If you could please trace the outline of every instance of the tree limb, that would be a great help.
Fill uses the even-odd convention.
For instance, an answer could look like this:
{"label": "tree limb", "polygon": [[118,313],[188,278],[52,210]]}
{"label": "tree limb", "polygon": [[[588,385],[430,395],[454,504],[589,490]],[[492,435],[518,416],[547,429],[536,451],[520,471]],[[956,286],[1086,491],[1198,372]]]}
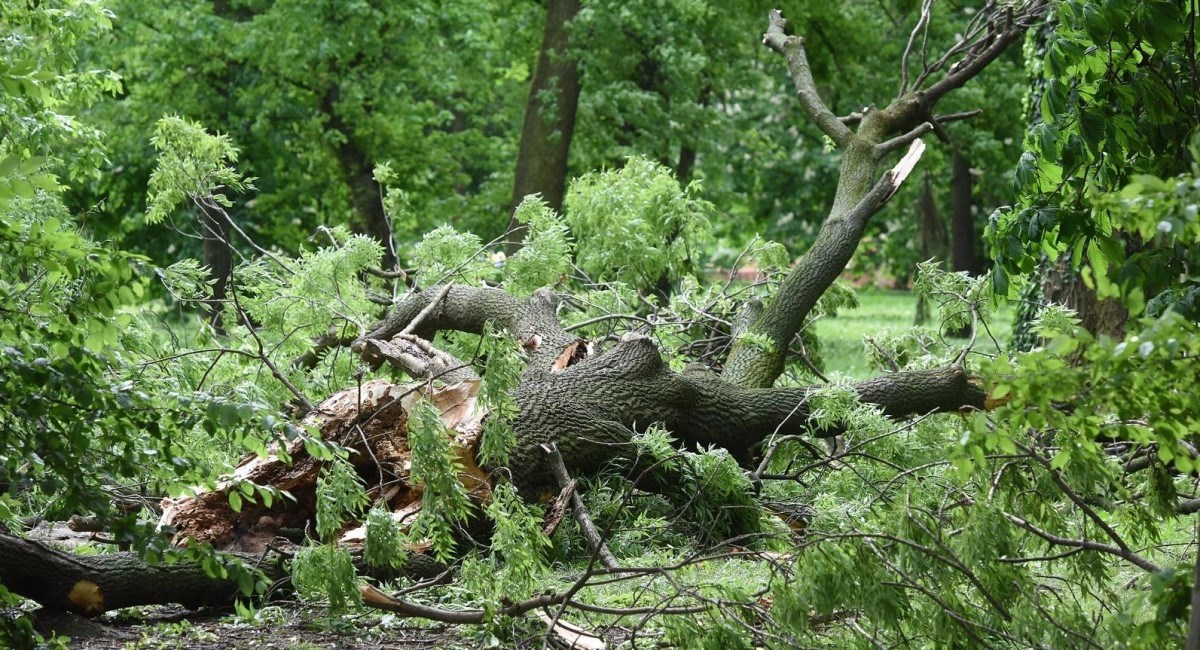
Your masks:
{"label": "tree limb", "polygon": [[828,107],[820,97],[807,58],[803,37],[797,35],[787,36],[784,31],[787,23],[779,10],[771,10],[769,17],[769,26],[763,40],[764,44],[784,55],[791,78],[794,84],[801,104],[815,124],[840,147],[844,146],[854,135]]}

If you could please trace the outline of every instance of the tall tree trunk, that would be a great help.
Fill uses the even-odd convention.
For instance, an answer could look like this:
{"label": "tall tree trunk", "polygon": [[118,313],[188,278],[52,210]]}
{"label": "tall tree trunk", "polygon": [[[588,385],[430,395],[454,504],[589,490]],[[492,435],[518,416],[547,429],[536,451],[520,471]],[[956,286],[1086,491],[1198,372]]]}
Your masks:
{"label": "tall tree trunk", "polygon": [[[946,228],[938,209],[929,172],[924,173],[924,186],[917,203],[917,228],[922,260],[936,259],[945,260],[948,247]],[[930,314],[929,303],[923,295],[918,298],[915,323],[921,325],[928,321]]]}
{"label": "tall tree trunk", "polygon": [[965,271],[973,275],[979,275],[981,270],[975,246],[976,238],[972,211],[973,205],[973,182],[971,177],[969,161],[956,149],[952,154],[951,209],[951,262],[953,271]]}
{"label": "tall tree trunk", "polygon": [[[231,245],[228,239],[229,235],[226,225],[220,217],[201,209],[199,217],[201,238],[203,242],[202,254],[203,264],[209,269],[209,279],[212,284],[212,298],[206,301],[210,314],[210,321],[217,332],[224,333],[221,317],[222,307],[226,299],[233,266]],[[229,124],[231,92],[234,77],[230,68],[236,63],[226,58],[225,63],[214,84],[219,102],[219,124]],[[241,18],[231,5],[229,0],[212,0],[211,7],[214,17],[232,22]]]}
{"label": "tall tree trunk", "polygon": [[[575,123],[580,87],[577,65],[569,56],[567,26],[580,9],[580,0],[549,0],[543,41],[527,101],[516,166],[510,215],[528,194],[540,194],[552,209],[561,213],[566,181],[569,150]],[[520,248],[526,227],[511,216],[508,228],[509,251],[514,252]]]}
{"label": "tall tree trunk", "polygon": [[390,224],[383,206],[380,186],[374,177],[373,168],[364,150],[358,145],[351,127],[345,123],[337,109],[337,105],[340,95],[340,87],[336,84],[331,87],[322,100],[320,109],[328,118],[327,129],[340,132],[343,137],[336,150],[336,155],[343,169],[351,194],[351,203],[359,217],[362,231],[379,241],[384,247],[383,269],[393,269],[398,262]]}
{"label": "tall tree trunk", "polygon": [[212,282],[212,297],[207,301],[211,322],[216,330],[223,333],[223,327],[221,323],[221,311],[228,294],[228,287],[232,269],[232,253],[228,239],[228,231],[220,219],[202,210],[200,216],[203,241],[203,262],[209,270],[209,277]]}

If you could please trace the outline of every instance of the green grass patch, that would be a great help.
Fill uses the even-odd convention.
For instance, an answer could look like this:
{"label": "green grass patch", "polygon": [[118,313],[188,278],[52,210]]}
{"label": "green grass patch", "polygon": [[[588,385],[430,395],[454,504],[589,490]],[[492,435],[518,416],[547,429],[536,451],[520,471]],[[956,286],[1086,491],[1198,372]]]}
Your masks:
{"label": "green grass patch", "polygon": [[[828,374],[836,374],[849,379],[863,379],[880,373],[868,362],[866,338],[879,338],[886,331],[898,333],[916,328],[917,296],[910,291],[867,288],[858,291],[859,308],[840,310],[837,316],[830,316],[817,321],[813,326],[821,345],[821,353]],[[1012,310],[1006,306],[994,311],[988,319],[986,329],[980,332],[973,348],[976,352],[991,355],[1006,347],[1011,332]],[[938,324],[936,308],[932,308],[930,321],[919,327],[932,334],[940,349],[959,351],[969,339],[945,336]]]}

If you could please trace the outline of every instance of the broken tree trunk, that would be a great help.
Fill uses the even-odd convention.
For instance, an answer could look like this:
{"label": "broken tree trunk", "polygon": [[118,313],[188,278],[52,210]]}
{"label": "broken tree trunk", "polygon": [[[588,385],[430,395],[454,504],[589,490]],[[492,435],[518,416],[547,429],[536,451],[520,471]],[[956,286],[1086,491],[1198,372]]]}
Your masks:
{"label": "broken tree trunk", "polygon": [[[636,452],[632,444],[635,433],[657,423],[690,447],[715,445],[727,449],[735,458],[747,463],[755,446],[773,434],[798,434],[811,432],[807,401],[814,391],[812,387],[756,388],[727,383],[706,368],[675,372],[666,366],[656,345],[647,337],[626,335],[617,346],[590,359],[576,337],[564,331],[553,317],[556,298],[546,289],[523,301],[496,289],[453,286],[429,288],[404,302],[359,345],[361,350],[369,340],[384,340],[403,330],[416,314],[426,314],[417,329],[430,338],[440,329],[481,332],[487,320],[506,326],[529,356],[529,364],[514,395],[519,411],[510,423],[517,439],[507,466],[514,484],[528,499],[557,489],[542,445],[555,443],[572,475],[590,475],[612,460],[634,461]],[[891,374],[852,385],[864,402],[877,405],[891,417],[984,407],[984,392],[959,366],[937,370]],[[840,431],[830,428],[813,432],[819,436],[834,436]]]}

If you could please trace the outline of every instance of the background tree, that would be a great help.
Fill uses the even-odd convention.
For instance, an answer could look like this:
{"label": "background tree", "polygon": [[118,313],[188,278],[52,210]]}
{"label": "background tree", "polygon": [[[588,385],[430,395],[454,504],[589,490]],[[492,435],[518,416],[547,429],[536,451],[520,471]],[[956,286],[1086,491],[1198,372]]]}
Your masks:
{"label": "background tree", "polygon": [[[511,209],[513,214],[527,195],[539,194],[552,210],[561,212],[568,173],[568,156],[576,121],[576,114],[580,91],[580,80],[573,53],[568,46],[569,25],[580,11],[579,0],[553,0],[548,3],[543,40],[530,86],[518,151]],[[509,251],[515,251],[523,237],[524,227],[513,218],[508,225]]]}

